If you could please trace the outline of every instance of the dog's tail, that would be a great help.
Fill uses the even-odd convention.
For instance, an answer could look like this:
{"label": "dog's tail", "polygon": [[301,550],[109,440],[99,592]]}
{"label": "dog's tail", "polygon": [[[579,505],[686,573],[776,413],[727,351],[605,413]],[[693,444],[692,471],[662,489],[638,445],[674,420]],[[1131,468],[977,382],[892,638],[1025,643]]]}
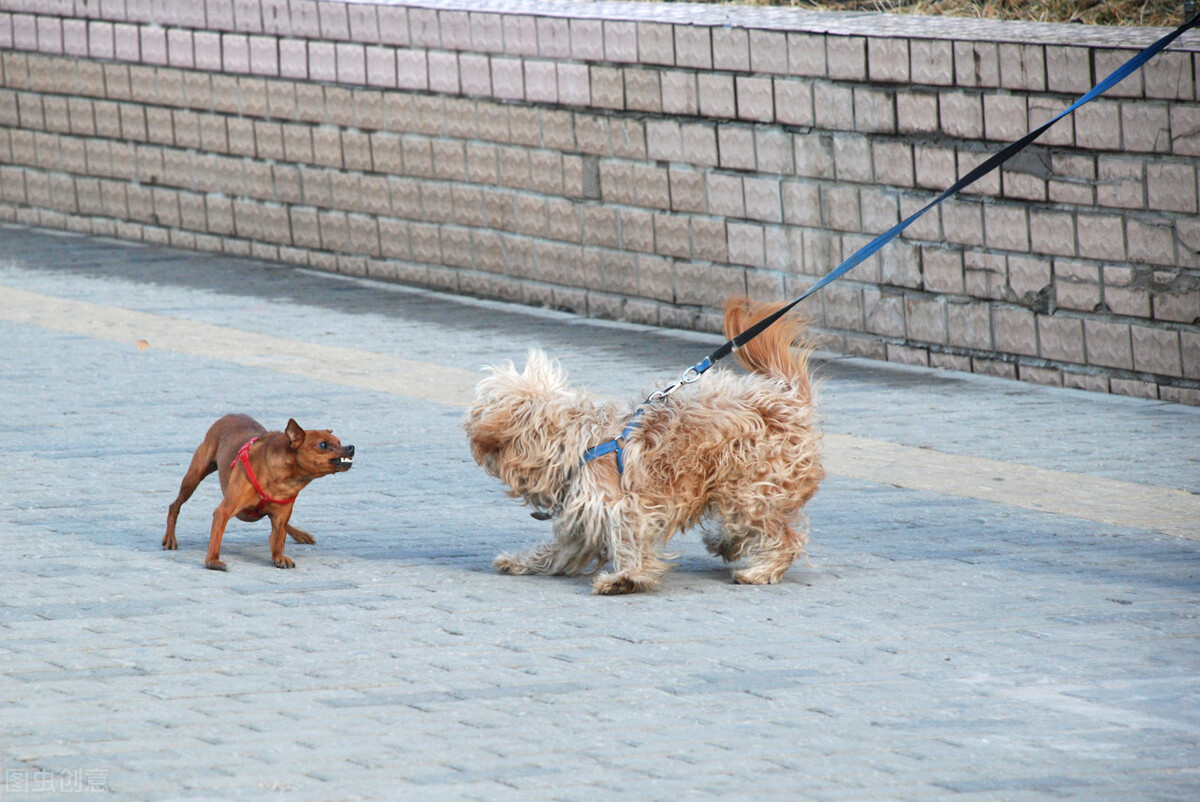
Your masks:
{"label": "dog's tail", "polygon": [[[809,336],[807,322],[799,316],[786,315],[767,328],[756,337],[735,351],[739,360],[748,370],[778,379],[791,386],[798,396],[807,403],[812,397],[812,387],[807,363],[816,343]],[[724,313],[724,333],[727,338],[732,338],[779,308],[782,304],[768,305],[755,303],[744,297],[735,297],[726,302]]]}

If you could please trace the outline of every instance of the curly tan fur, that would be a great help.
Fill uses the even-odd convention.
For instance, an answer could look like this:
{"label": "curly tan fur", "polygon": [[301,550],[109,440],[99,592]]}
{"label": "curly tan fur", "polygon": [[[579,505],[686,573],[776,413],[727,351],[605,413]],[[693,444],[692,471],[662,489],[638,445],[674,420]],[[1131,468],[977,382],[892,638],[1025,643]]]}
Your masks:
{"label": "curly tan fur", "polygon": [[[807,367],[811,344],[803,339],[803,323],[785,317],[736,353],[751,375],[715,369],[661,402],[647,406],[625,446],[623,477],[612,454],[580,465],[584,450],[612,438],[622,430],[633,411],[568,387],[564,370],[538,349],[530,352],[523,372],[506,361],[479,383],[465,426],[474,460],[507,486],[509,494],[535,507],[553,510],[553,540],[522,554],[498,556],[494,566],[503,573],[575,575],[595,571],[612,561],[614,571],[595,576],[594,592],[610,594],[655,590],[669,565],[661,550],[675,533],[705,523],[707,550],[728,562],[744,560],[746,565],[732,574],[737,583],[775,584],[805,548],[806,528],[802,511],[823,478],[814,394]],[[772,311],[735,298],[726,305],[725,330],[731,336]]]}

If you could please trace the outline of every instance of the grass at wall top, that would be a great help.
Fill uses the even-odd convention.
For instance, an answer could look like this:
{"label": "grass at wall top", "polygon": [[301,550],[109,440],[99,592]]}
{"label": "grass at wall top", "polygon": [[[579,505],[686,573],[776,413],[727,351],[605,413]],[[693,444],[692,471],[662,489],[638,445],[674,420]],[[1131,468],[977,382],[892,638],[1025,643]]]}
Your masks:
{"label": "grass at wall top", "polygon": [[[922,15],[1107,25],[1146,26],[1176,26],[1196,12],[1197,0],[794,0],[740,0],[735,4],[759,6],[783,6],[811,10],[838,11],[866,11]],[[698,0],[702,2],[725,3],[729,0]]]}

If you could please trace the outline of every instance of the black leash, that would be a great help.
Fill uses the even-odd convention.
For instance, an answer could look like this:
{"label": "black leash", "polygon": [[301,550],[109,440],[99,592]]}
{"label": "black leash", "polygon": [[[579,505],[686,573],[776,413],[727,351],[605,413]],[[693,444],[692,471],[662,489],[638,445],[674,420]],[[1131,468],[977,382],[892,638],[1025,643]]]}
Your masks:
{"label": "black leash", "polygon": [[618,467],[623,470],[622,443],[638,424],[638,418],[645,406],[666,397],[683,385],[692,383],[715,364],[752,340],[806,298],[837,279],[874,254],[923,215],[963,189],[997,168],[1025,148],[1059,120],[1107,91],[1143,65],[1188,30],[1200,24],[1200,11],[1174,30],[1133,57],[1096,85],[1062,112],[993,155],[973,169],[922,208],[868,243],[802,294],[726,342],[702,360],[689,368],[673,383],[649,396],[635,411],[633,418],[619,437],[589,449],[584,455],[582,463],[615,451],[618,457]]}

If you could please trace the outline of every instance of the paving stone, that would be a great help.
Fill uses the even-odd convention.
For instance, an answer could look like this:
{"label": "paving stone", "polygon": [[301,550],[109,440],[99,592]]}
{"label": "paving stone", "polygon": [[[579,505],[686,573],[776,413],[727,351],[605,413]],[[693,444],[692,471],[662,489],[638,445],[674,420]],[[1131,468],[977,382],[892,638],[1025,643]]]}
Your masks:
{"label": "paving stone", "polygon": [[[122,799],[678,799],[694,797],[801,799],[1193,799],[1200,791],[1195,762],[1199,543],[1143,530],[830,475],[811,505],[810,564],[796,564],[777,587],[736,587],[691,532],[673,543],[679,555],[659,594],[594,598],[585,579],[497,576],[489,565],[496,552],[529,546],[548,534],[473,464],[462,437],[462,407],[293,375],[266,359],[257,366],[41,328],[25,320],[0,319],[0,403],[11,454],[0,466],[0,521],[7,557],[0,569],[0,796],[7,800],[51,799],[77,776]],[[357,349],[467,371],[543,346],[596,392],[637,399],[716,346],[714,337],[596,321],[239,259],[0,227],[0,292],[19,290],[315,345]],[[826,431],[1081,475],[1200,492],[1200,409],[819,354]],[[316,534],[316,545],[287,547],[298,568],[281,572],[269,564],[266,525],[231,524],[224,545],[228,574],[201,567],[217,485],[210,479],[181,512],[177,553],[160,550],[165,514],[194,447],[217,415],[244,410],[274,429],[293,416],[304,426],[328,426],[359,449],[353,471],[313,483],[296,504],[296,522]]]}

